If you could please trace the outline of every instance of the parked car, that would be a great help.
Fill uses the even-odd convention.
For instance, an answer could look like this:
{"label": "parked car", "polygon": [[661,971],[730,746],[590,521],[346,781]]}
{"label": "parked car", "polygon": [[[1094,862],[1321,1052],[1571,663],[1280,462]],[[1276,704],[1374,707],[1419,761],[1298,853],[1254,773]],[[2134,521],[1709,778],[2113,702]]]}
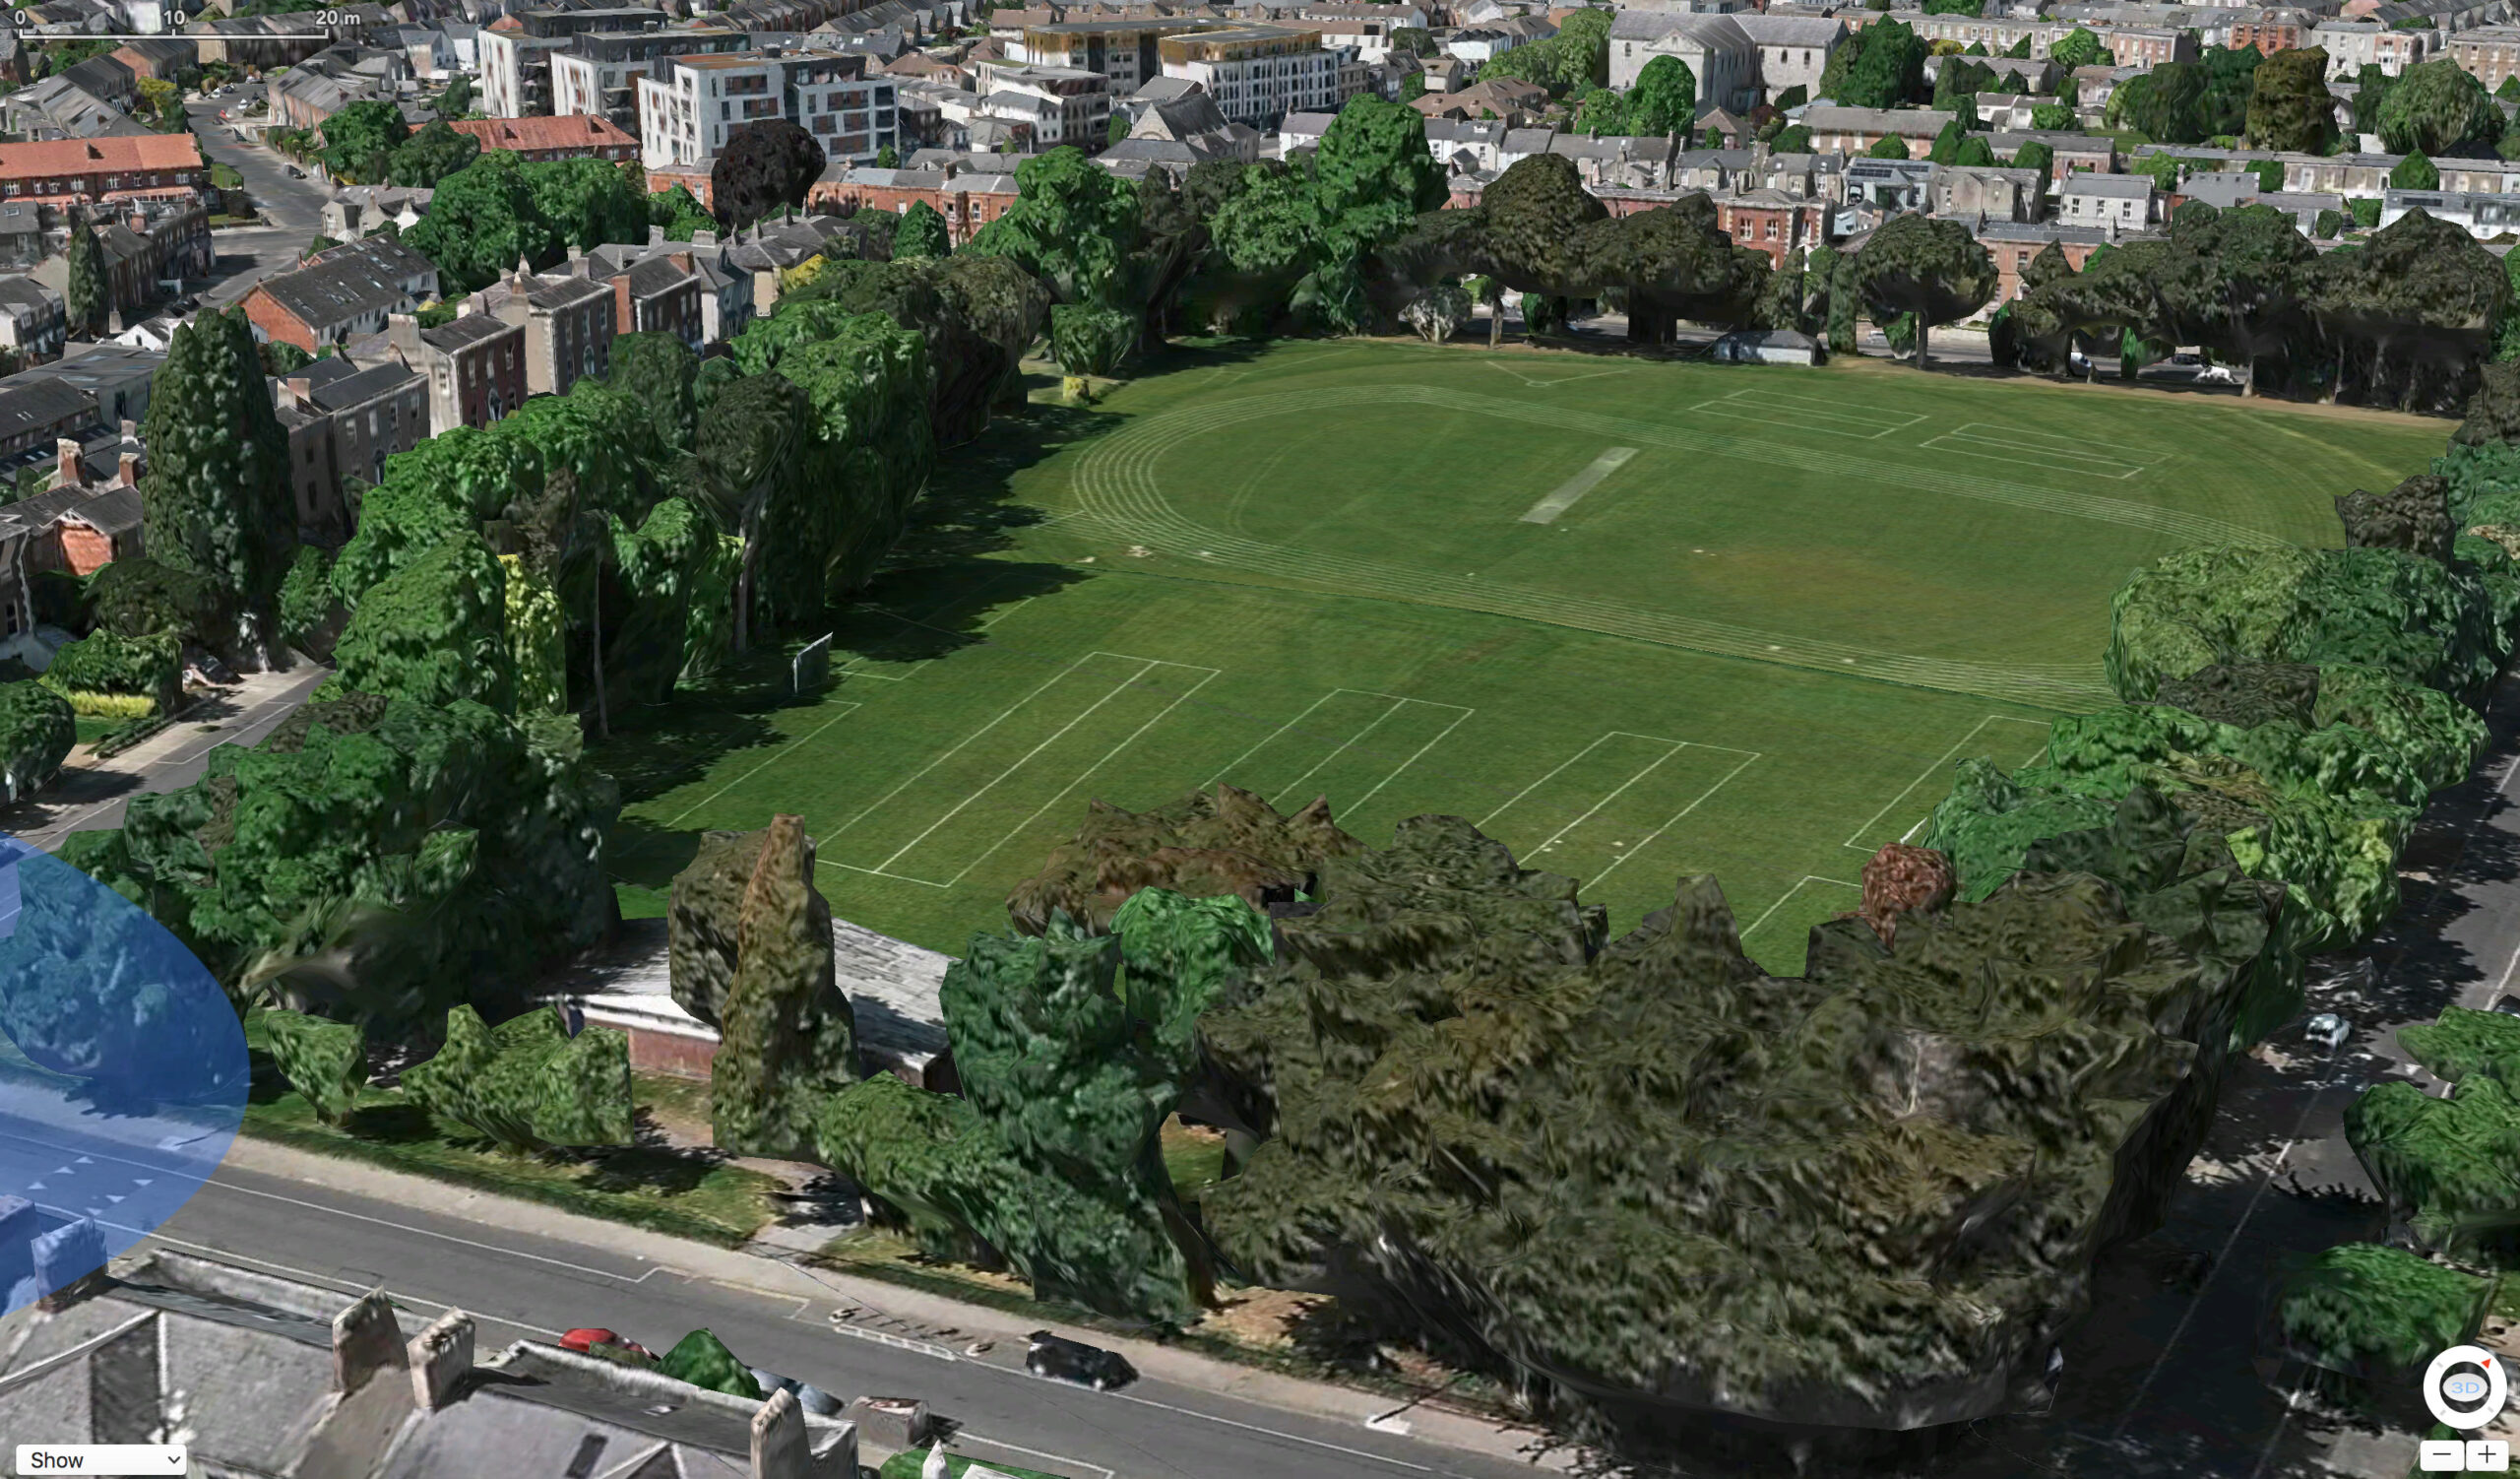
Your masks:
{"label": "parked car", "polygon": [[299,179],[307,178],[306,170],[292,164],[285,166],[285,172],[289,177]]}
{"label": "parked car", "polygon": [[2200,367],[2195,376],[2195,384],[2236,385],[2237,381],[2236,374],[2229,365],[2211,364]]}
{"label": "parked car", "polygon": [[598,1327],[581,1327],[568,1330],[561,1337],[559,1344],[564,1349],[583,1354],[596,1354],[598,1346],[609,1348],[613,1353],[649,1357],[654,1355],[640,1345],[621,1336],[609,1329]]}
{"label": "parked car", "polygon": [[1127,1361],[1118,1354],[1041,1330],[1031,1333],[1026,1361],[1028,1371],[1039,1377],[1090,1386],[1099,1391],[1113,1389],[1135,1381],[1137,1374]]}

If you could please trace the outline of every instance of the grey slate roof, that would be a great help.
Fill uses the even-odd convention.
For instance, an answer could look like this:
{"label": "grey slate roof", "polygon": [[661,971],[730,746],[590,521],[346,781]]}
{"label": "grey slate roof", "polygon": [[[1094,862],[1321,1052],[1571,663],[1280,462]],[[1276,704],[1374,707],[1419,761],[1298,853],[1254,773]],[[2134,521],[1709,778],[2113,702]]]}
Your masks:
{"label": "grey slate roof", "polygon": [[523,332],[518,328],[488,314],[464,314],[439,327],[421,331],[421,339],[435,349],[448,354],[459,353],[506,334]]}
{"label": "grey slate roof", "polygon": [[94,416],[94,397],[48,373],[20,373],[0,380],[0,440],[12,439],[43,426],[77,420],[83,416]]}
{"label": "grey slate roof", "polygon": [[374,235],[325,252],[311,265],[265,279],[261,287],[284,307],[308,324],[321,327],[371,313],[397,311],[410,300],[401,279],[434,269],[420,254],[388,237]]}

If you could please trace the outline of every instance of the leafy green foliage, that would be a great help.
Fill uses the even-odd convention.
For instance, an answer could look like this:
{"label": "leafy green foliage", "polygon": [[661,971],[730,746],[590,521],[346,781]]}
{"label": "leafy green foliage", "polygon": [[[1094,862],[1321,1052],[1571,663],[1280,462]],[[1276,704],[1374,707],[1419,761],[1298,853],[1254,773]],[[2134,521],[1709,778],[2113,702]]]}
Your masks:
{"label": "leafy green foliage", "polygon": [[565,622],[559,594],[551,582],[518,555],[503,555],[498,558],[503,571],[504,636],[514,680],[515,704],[518,713],[559,713],[567,709]]}
{"label": "leafy green foliage", "polygon": [[949,231],[944,218],[924,201],[917,201],[902,215],[893,239],[892,254],[896,259],[945,257],[951,252]]}
{"label": "leafy green foliage", "polygon": [[1619,128],[1606,131],[1660,138],[1681,132],[1693,121],[1698,91],[1697,80],[1686,64],[1677,57],[1666,54],[1650,58],[1625,96]]}
{"label": "leafy green foliage", "polygon": [[560,1146],[627,1145],[632,1140],[632,1097],[626,1037],[610,1028],[587,1028],[570,1038],[551,1009],[537,1006],[492,1028],[469,1005],[456,1005],[447,1014],[444,1046],[434,1058],[404,1070],[404,1089],[438,1119],[517,1153]]}
{"label": "leafy green foliage", "polygon": [[279,592],[279,629],[283,640],[318,659],[330,656],[335,620],[342,612],[341,605],[331,588],[332,551],[315,546],[300,546]]}
{"label": "leafy green foliage", "polygon": [[338,1127],[346,1125],[358,1105],[359,1092],[369,1081],[365,1032],[358,1026],[279,1008],[264,1011],[259,1020],[274,1060],[289,1086],[302,1097],[323,1124]]}
{"label": "leafy green foliage", "polygon": [[649,196],[650,225],[663,227],[667,240],[690,241],[698,230],[716,228],[716,220],[684,186],[678,184],[665,191]]}
{"label": "leafy green foliage", "polygon": [[234,632],[223,595],[212,579],[189,570],[172,569],[143,555],[109,561],[89,578],[86,603],[94,625],[118,635],[134,637],[163,632],[181,641],[216,650],[227,648]]}
{"label": "leafy green foliage", "polygon": [[967,252],[1009,257],[1049,287],[1058,301],[1119,307],[1127,298],[1126,263],[1137,242],[1140,211],[1132,185],[1095,164],[1073,147],[1062,147],[1028,160],[1018,168],[1019,200],[973,238]]}
{"label": "leafy green foliage", "polygon": [[1284,817],[1253,792],[1225,783],[1138,813],[1107,805],[1093,807],[1075,835],[1052,851],[1040,872],[1017,884],[1008,899],[1008,914],[1018,932],[1040,935],[1062,915],[1098,932],[1115,928],[1118,911],[1139,891],[1158,888],[1192,898],[1234,894],[1253,906],[1290,901],[1310,887],[1328,860],[1363,851],[1361,843],[1337,827],[1325,804],[1317,802]]}
{"label": "leafy green foliage", "polygon": [[2106,44],[2097,34],[2085,28],[2077,26],[2074,31],[2049,46],[2049,59],[2066,72],[2107,62],[2110,55]]}
{"label": "leafy green foliage", "polygon": [[153,560],[206,577],[227,595],[249,645],[264,640],[270,629],[270,611],[295,544],[295,506],[288,477],[286,437],[281,428],[243,311],[201,313],[175,332],[154,385],[143,428],[152,466],[142,489],[146,546]]}
{"label": "leafy green foliage", "polygon": [[93,225],[83,218],[73,224],[66,249],[66,275],[64,294],[69,332],[92,336],[102,331],[115,304]]}
{"label": "leafy green foliage", "polygon": [[822,148],[797,123],[776,117],[731,127],[711,165],[711,199],[722,221],[738,229],[782,210],[801,206],[807,189],[819,178],[827,162]]}
{"label": "leafy green foliage", "polygon": [[[2217,868],[2174,878],[2127,875],[2143,924],[2114,885],[2090,876],[2027,876],[1990,901],[1902,918],[1893,955],[1863,927],[1822,927],[1805,979],[1768,980],[1738,952],[1734,923],[1710,879],[1685,879],[1672,906],[1615,944],[1569,880],[1524,870],[1456,818],[1403,822],[1391,848],[1330,865],[1317,914],[1278,921],[1280,953],[1201,1022],[1207,1057],[1268,1135],[1244,1170],[1201,1198],[1218,1246],[1248,1278],[1299,1288],[1333,1267],[1421,1311],[1429,1325],[1466,1330],[1575,1410],[1604,1397],[1771,1415],[1821,1384],[1855,1407],[1949,1421],[1983,1408],[1969,1383],[2044,1361],[2054,1323],[2087,1297],[2092,1249],[2156,1217],[2207,1120],[2230,1028],[2274,916],[2275,892]],[[1989,1197],[2016,1198],[2017,1217],[1960,1260],[1945,1253]]]}
{"label": "leafy green foliage", "polygon": [[109,630],[97,630],[57,650],[38,682],[64,697],[88,693],[132,694],[167,701],[177,692],[181,678],[180,642],[170,634],[161,632],[126,637]]}
{"label": "leafy green foliage", "polygon": [[396,102],[368,100],[348,103],[326,117],[320,128],[325,163],[335,177],[351,184],[377,184],[386,182],[391,160],[411,132]]}
{"label": "leafy green foliage", "polygon": [[36,681],[0,682],[0,799],[13,804],[35,794],[54,777],[77,739],[74,711],[67,699]]}
{"label": "leafy green foliage", "polygon": [[2392,169],[2387,177],[2391,189],[2427,191],[2437,189],[2440,183],[2440,171],[2426,155],[2419,151],[2406,155]]}
{"label": "leafy green foliage", "polygon": [[2411,1383],[2438,1351],[2470,1340],[2482,1325],[2492,1290],[2489,1282],[2429,1261],[2403,1250],[2368,1244],[2346,1244],[2327,1250],[2287,1283],[2277,1313],[2278,1327],[2293,1350],[2322,1369],[2393,1383]]}
{"label": "leafy green foliage", "polygon": [[1060,303],[1050,309],[1050,342],[1053,354],[1067,375],[1111,376],[1134,346],[1139,320],[1125,313],[1082,304]]}
{"label": "leafy green foliage", "polygon": [[2460,1079],[2449,1099],[2432,1099],[2415,1084],[2396,1080],[2366,1089],[2346,1111],[2345,1127],[2349,1144],[2391,1207],[2426,1248],[2455,1254],[2507,1246],[2520,1223],[2520,1188],[2507,1169],[2520,1154],[2520,1107],[2501,1078],[2472,1073]]}
{"label": "leafy green foliage", "polygon": [[2454,1082],[2481,1075],[2495,1078],[2508,1087],[2520,1083],[2520,1019],[2501,1012],[2454,1007],[2445,1008],[2439,1019],[2429,1024],[2411,1024],[2398,1029],[2398,1042],[2417,1062],[2438,1077]]}
{"label": "leafy green foliage", "polygon": [[327,1003],[341,1019],[425,1021],[433,1008],[592,943],[616,915],[599,858],[602,836],[618,804],[609,781],[575,757],[575,724],[530,732],[475,703],[435,706],[364,695],[302,706],[258,746],[220,746],[194,785],[133,799],[121,829],[76,834],[65,859],[141,903],[240,997],[268,991],[289,1004]]}
{"label": "leafy green foliage", "polygon": [[439,178],[429,215],[403,233],[402,240],[436,263],[449,290],[472,290],[513,270],[520,259],[538,271],[553,265],[571,245],[583,249],[609,242],[644,242],[655,209],[611,163],[582,159],[526,163],[510,151],[492,151]]}
{"label": "leafy green foliage", "polygon": [[666,1375],[691,1384],[756,1402],[764,1396],[746,1368],[713,1333],[704,1328],[689,1332],[661,1359],[661,1369]]}
{"label": "leafy green foliage", "polygon": [[1907,105],[1924,96],[1923,63],[1931,48],[1911,27],[1894,20],[1880,20],[1851,34],[1831,56],[1819,91],[1846,106],[1891,108]]}
{"label": "leafy green foliage", "polygon": [[481,152],[478,139],[452,129],[441,116],[414,132],[393,149],[386,173],[393,185],[409,188],[434,188],[447,177],[471,165]]}
{"label": "leafy green foliage", "polygon": [[815,1153],[818,1123],[828,1102],[859,1078],[852,1010],[836,983],[831,911],[813,880],[814,851],[798,817],[781,814],[764,833],[733,923],[734,966],[719,1018],[723,1040],[712,1064],[713,1144],[733,1153],[805,1160]]}
{"label": "leafy green foliage", "polygon": [[1480,81],[1502,78],[1528,81],[1547,89],[1552,96],[1561,96],[1589,86],[1601,86],[1606,81],[1610,9],[1587,7],[1561,19],[1556,35],[1520,45],[1482,64],[1477,78]]}
{"label": "leafy green foliage", "polygon": [[2445,59],[2412,65],[2389,85],[2379,101],[2374,128],[2390,153],[2439,155],[2451,153],[2474,141],[2493,141],[2501,135],[2501,117],[2480,81],[2454,61]]}
{"label": "leafy green foliage", "polygon": [[337,688],[438,705],[469,699],[507,713],[515,703],[515,672],[507,641],[505,574],[496,556],[475,536],[451,537],[366,591],[336,646]]}
{"label": "leafy green foliage", "polygon": [[650,331],[619,336],[611,345],[604,383],[627,397],[650,416],[662,450],[687,451],[692,447],[695,425],[694,388],[700,360],[675,335]]}
{"label": "leafy green foliage", "polygon": [[2337,137],[2335,100],[2327,87],[2328,55],[2322,48],[2314,46],[2277,51],[2255,69],[2245,116],[2245,135],[2259,148],[2295,153],[2325,154]]}
{"label": "leafy green foliage", "polygon": [[[1874,232],[1858,255],[1859,290],[1877,322],[1905,313],[1915,313],[1922,329],[1954,321],[1980,308],[1993,292],[1997,279],[1991,259],[1963,225],[1912,213],[1896,218]],[[1920,332],[1915,358],[1921,367],[1926,362],[1925,337]]]}

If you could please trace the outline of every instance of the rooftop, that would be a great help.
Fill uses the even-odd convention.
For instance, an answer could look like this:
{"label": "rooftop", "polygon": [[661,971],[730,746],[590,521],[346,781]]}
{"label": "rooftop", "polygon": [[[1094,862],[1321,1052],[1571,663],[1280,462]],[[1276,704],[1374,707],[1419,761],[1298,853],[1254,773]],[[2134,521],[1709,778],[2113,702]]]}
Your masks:
{"label": "rooftop", "polygon": [[504,150],[523,152],[581,148],[637,148],[636,140],[604,116],[580,114],[574,115],[451,120],[450,128],[478,140],[483,151]]}

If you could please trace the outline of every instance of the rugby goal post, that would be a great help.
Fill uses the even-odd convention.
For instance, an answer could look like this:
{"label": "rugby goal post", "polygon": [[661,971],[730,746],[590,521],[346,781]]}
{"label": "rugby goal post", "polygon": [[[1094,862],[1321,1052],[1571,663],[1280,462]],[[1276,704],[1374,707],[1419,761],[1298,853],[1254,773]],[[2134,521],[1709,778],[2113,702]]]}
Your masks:
{"label": "rugby goal post", "polygon": [[831,678],[831,655],[832,634],[826,634],[808,643],[796,653],[791,663],[792,692],[801,693],[827,685]]}

